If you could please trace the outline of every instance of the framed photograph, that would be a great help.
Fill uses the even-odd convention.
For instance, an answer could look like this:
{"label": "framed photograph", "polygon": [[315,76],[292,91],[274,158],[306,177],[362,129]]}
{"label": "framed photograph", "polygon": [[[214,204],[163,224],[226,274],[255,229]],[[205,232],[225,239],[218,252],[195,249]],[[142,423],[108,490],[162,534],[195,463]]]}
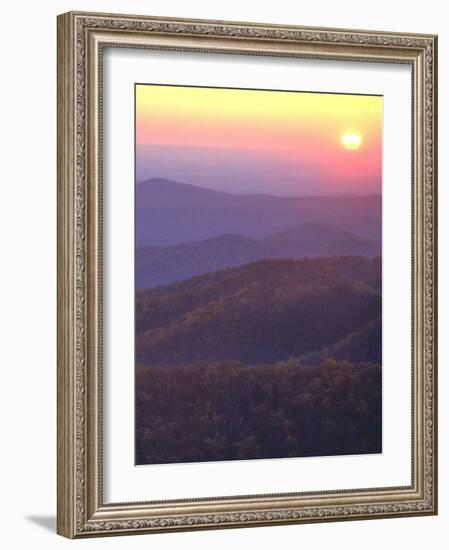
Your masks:
{"label": "framed photograph", "polygon": [[58,16],[58,533],[71,538],[94,536],[436,514],[437,510],[437,334],[436,135],[437,37],[428,35],[72,12]]}

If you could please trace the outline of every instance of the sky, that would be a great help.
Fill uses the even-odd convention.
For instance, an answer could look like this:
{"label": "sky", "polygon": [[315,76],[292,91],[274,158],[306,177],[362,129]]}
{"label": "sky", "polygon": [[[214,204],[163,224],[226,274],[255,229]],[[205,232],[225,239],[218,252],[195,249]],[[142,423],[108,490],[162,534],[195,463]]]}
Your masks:
{"label": "sky", "polygon": [[136,88],[136,178],[138,182],[150,178],[166,178],[207,188],[241,194],[260,193],[291,195],[380,194],[382,175],[382,97],[360,95],[190,87],[138,84]]}

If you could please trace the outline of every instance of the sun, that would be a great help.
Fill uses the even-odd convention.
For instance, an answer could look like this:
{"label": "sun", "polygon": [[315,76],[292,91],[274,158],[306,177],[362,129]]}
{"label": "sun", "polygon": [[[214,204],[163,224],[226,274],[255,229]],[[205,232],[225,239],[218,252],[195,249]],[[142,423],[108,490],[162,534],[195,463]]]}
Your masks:
{"label": "sun", "polygon": [[358,131],[354,130],[349,130],[351,131],[346,131],[342,134],[341,139],[341,143],[343,147],[349,150],[356,150],[360,148],[362,144],[362,135]]}

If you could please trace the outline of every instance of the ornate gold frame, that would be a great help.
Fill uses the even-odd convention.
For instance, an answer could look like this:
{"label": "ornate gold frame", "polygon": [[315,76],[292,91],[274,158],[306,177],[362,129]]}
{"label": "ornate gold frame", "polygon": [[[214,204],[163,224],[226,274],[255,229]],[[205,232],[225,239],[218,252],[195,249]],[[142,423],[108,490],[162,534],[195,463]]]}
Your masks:
{"label": "ornate gold frame", "polygon": [[[430,35],[327,29],[245,23],[70,12],[58,17],[58,522],[58,533],[71,538],[104,535],[266,525],[433,514],[437,513],[436,362],[437,341],[436,324],[437,309],[436,148],[437,37]],[[286,56],[409,64],[412,69],[413,238],[412,269],[413,286],[412,413],[412,485],[405,487],[383,488],[296,494],[217,498],[162,502],[104,504],[102,497],[101,378],[102,372],[101,273],[101,52],[104,46],[148,48],[277,56]]]}

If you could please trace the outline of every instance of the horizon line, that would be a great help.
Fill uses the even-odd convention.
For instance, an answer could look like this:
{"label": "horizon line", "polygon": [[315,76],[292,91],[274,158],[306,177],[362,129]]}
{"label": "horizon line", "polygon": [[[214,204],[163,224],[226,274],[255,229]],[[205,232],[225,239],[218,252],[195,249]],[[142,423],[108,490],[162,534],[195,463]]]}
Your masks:
{"label": "horizon line", "polygon": [[179,181],[164,177],[157,176],[153,176],[148,178],[138,180],[136,176],[135,181],[135,186],[140,185],[155,180],[164,181],[188,187],[193,187],[197,189],[234,196],[264,196],[280,198],[298,198],[305,197],[309,198],[336,197],[378,197],[382,198],[382,192],[378,193],[372,192],[373,193],[360,194],[352,192],[331,193],[315,194],[279,194],[262,192],[240,193],[227,191],[219,189],[214,189],[194,184]]}

